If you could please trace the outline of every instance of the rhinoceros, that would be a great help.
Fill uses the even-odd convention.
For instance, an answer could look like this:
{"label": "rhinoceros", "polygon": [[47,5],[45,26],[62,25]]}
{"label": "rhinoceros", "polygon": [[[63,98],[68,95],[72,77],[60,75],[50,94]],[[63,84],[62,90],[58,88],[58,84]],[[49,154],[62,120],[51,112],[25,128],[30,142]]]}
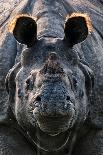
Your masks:
{"label": "rhinoceros", "polygon": [[12,11],[5,21],[2,20],[1,29],[1,47],[0,52],[1,56],[0,69],[1,73],[0,78],[0,97],[1,101],[0,110],[0,155],[103,155],[103,102],[103,56],[102,52],[103,48],[103,25],[102,27],[103,15],[102,8],[103,4],[102,1],[93,1],[87,0],[86,2],[83,0],[78,1],[76,0],[66,0],[62,1],[58,0],[50,1],[52,0],[22,0]]}

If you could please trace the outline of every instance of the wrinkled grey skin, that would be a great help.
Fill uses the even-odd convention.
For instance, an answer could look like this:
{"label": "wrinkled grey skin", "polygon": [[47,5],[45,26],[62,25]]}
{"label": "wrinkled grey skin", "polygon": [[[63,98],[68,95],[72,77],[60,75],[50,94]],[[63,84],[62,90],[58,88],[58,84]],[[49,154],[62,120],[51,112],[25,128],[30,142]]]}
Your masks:
{"label": "wrinkled grey skin", "polygon": [[[38,30],[37,35],[39,40],[29,49],[22,45],[18,45],[12,34],[7,34],[7,31],[5,27],[6,21],[2,27],[3,32],[1,40],[3,40],[0,51],[1,57],[0,69],[3,70],[1,78],[1,84],[0,88],[1,96],[1,115],[0,120],[1,124],[0,133],[0,154],[17,155],[15,154],[26,155],[49,155],[61,155],[59,154],[68,155],[103,155],[103,107],[102,103],[103,97],[102,98],[103,69],[102,65],[103,59],[102,53],[103,47],[103,42],[102,38],[103,34],[102,19],[103,21],[102,1],[96,2],[95,0],[92,5],[89,1],[84,2],[70,1],[55,1],[51,2],[37,1],[22,1],[10,16],[20,13],[30,13],[34,16],[38,16],[37,24]],[[77,11],[88,12],[91,16],[94,29],[92,34],[82,43],[75,45],[72,49],[67,41],[63,41],[64,35],[64,18],[66,15]],[[9,102],[7,102],[7,97],[6,92],[4,89],[4,79],[7,73],[7,90],[9,93]],[[92,88],[93,79],[92,78],[92,69],[94,73],[94,88]],[[15,63],[16,60],[16,65],[8,72],[8,71]]]}

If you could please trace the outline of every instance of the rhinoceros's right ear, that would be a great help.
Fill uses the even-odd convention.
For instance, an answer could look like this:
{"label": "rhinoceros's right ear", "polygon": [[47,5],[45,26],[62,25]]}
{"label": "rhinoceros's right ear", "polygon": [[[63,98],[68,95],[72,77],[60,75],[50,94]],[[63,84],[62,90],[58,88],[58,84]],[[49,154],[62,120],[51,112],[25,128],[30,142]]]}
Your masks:
{"label": "rhinoceros's right ear", "polygon": [[18,72],[21,67],[21,63],[16,63],[18,64],[14,65],[15,66],[11,69],[9,71],[7,75],[5,80],[6,88],[7,91],[9,95],[9,99],[10,103],[13,103],[14,102],[15,92],[16,85],[15,82],[15,78]]}
{"label": "rhinoceros's right ear", "polygon": [[65,40],[72,46],[83,41],[87,38],[87,36],[92,30],[92,24],[90,19],[88,15],[83,13],[74,13],[72,14],[70,15],[72,16],[67,16],[64,29],[65,36],[64,39]]}
{"label": "rhinoceros's right ear", "polygon": [[24,14],[20,15],[19,15],[14,18],[10,23],[8,28],[9,30],[9,32],[13,32],[13,34],[16,40],[20,43],[27,45],[29,47],[33,46],[33,45],[37,39],[37,25],[35,21],[32,17],[28,15],[22,15]]}

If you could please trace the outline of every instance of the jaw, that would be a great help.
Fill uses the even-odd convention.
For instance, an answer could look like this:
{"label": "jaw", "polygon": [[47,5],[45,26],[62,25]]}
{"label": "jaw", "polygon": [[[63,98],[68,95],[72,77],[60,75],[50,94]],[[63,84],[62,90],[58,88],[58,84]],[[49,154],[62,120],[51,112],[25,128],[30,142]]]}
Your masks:
{"label": "jaw", "polygon": [[40,129],[41,130],[45,133],[46,133],[53,136],[57,135],[66,131],[69,129],[71,129],[74,124],[76,120],[75,121],[76,115],[76,113],[74,108],[72,108],[70,109],[69,107],[69,113],[64,114],[64,115],[58,112],[59,113],[55,113],[51,112],[51,114],[46,114],[45,112],[45,115],[38,110],[37,110],[35,114],[33,112],[33,115],[37,122],[37,124]]}
{"label": "jaw", "polygon": [[36,145],[40,150],[49,151],[57,151],[63,149],[69,141],[71,142],[72,135],[73,131],[68,129],[67,131],[56,134],[49,134],[41,130],[37,124],[36,127],[35,131],[32,130],[27,132],[27,135],[32,144]]}
{"label": "jaw", "polygon": [[[39,149],[46,151],[53,151],[62,150],[67,144],[70,145],[71,145],[71,141],[75,131],[73,130],[75,122],[73,117],[72,119],[74,120],[68,121],[68,117],[66,118],[67,117],[62,118],[64,117],[55,118],[57,117],[49,117],[47,120],[46,116],[42,121],[40,117],[39,120],[34,117],[33,113],[29,113],[31,114],[27,120],[29,120],[31,121],[27,123],[28,125],[28,127],[26,128],[24,126],[24,130],[26,129],[26,133],[24,135],[35,147],[35,144],[38,148]],[[21,127],[23,124],[22,122]],[[75,118],[75,115],[74,116]],[[43,119],[43,116],[42,117]]]}
{"label": "jaw", "polygon": [[[46,117],[44,123],[41,123],[40,125],[40,119],[38,124],[38,120],[34,126],[32,123],[31,128],[32,129],[27,131],[28,135],[26,136],[28,136],[30,141],[40,149],[46,151],[55,151],[63,149],[66,145],[70,141],[71,144],[71,139],[73,135],[74,130],[72,126],[72,128],[70,128],[70,123],[66,124],[68,119],[66,118],[65,117],[59,120],[55,118],[55,119],[51,117],[47,120]],[[47,123],[50,122],[52,123]],[[55,121],[52,121],[53,120]]]}

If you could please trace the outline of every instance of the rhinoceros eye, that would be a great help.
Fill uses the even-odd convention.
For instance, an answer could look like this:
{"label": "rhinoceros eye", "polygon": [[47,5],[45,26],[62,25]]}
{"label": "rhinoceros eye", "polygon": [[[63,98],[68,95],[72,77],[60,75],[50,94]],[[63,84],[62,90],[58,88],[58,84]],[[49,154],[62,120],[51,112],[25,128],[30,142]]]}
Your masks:
{"label": "rhinoceros eye", "polygon": [[73,84],[74,88],[77,88],[77,84],[78,82],[75,76],[73,76]]}
{"label": "rhinoceros eye", "polygon": [[26,80],[26,90],[33,90],[33,80],[31,80],[30,78]]}

